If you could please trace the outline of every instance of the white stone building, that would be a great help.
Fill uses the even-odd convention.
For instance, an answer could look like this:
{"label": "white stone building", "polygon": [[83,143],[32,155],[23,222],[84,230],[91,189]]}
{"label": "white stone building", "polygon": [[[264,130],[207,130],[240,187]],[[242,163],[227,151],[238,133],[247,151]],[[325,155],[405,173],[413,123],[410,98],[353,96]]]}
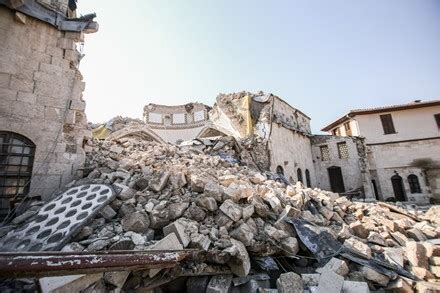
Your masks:
{"label": "white stone building", "polygon": [[371,188],[375,197],[381,200],[392,198],[401,201],[413,201],[426,202],[432,197],[436,198],[440,197],[440,100],[422,102],[418,100],[407,104],[365,109],[353,110],[325,127],[322,130],[336,136],[355,136],[364,137],[367,148],[368,165],[371,176]]}

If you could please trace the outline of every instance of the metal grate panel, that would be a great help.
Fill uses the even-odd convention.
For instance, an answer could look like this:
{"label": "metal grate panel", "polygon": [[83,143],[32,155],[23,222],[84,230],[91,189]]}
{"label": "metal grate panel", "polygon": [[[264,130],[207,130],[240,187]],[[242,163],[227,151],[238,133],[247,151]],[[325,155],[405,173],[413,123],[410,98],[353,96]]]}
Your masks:
{"label": "metal grate panel", "polygon": [[74,235],[98,212],[110,202],[114,198],[115,193],[111,187],[101,184],[91,184],[71,188],[53,200],[42,206],[36,216],[30,221],[11,231],[0,240],[0,251],[45,251],[58,250]]}

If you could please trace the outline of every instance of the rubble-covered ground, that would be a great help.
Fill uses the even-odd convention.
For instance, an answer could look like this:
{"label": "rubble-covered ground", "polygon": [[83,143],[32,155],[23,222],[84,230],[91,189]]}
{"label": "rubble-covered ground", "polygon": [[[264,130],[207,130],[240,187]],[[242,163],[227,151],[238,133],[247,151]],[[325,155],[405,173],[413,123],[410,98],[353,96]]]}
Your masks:
{"label": "rubble-covered ground", "polygon": [[[277,292],[322,292],[362,292],[385,289],[395,292],[440,292],[440,206],[433,206],[425,213],[382,203],[353,202],[334,193],[305,187],[300,183],[289,185],[276,175],[261,172],[241,163],[241,154],[234,138],[222,138],[198,140],[178,146],[162,144],[131,138],[124,138],[117,141],[96,141],[93,151],[89,153],[85,177],[69,185],[96,183],[112,184],[120,191],[116,198],[79,232],[63,250],[77,251],[175,249],[190,248],[208,251],[210,256],[203,263],[189,262],[182,264],[190,273],[162,286],[162,291],[183,292]],[[173,269],[105,273],[102,279],[90,285],[86,292],[118,290],[140,292],[161,283],[161,278],[172,276]]]}

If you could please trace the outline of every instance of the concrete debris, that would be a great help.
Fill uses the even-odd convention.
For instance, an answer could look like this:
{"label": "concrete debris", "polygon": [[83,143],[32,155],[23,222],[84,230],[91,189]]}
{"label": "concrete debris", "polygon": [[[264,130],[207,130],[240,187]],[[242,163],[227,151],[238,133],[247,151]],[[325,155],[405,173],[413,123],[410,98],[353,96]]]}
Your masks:
{"label": "concrete debris", "polygon": [[[304,187],[300,182],[295,185],[288,185],[269,172],[262,173],[246,161],[238,161],[243,155],[236,146],[240,143],[229,137],[220,137],[215,140],[200,140],[193,144],[169,145],[141,139],[137,137],[125,137],[113,140],[94,141],[94,147],[88,154],[88,171],[84,178],[70,184],[76,187],[79,183],[112,185],[117,195],[88,221],[83,223],[68,245],[63,246],[65,251],[131,250],[178,250],[189,248],[204,251],[206,257],[202,263],[183,263],[179,269],[186,269],[185,276],[191,276],[183,286],[190,292],[275,292],[275,283],[279,292],[369,292],[369,288],[394,290],[399,293],[417,288],[425,292],[439,285],[430,282],[440,275],[440,248],[433,239],[440,237],[437,209],[430,208],[429,213],[407,216],[401,207],[362,202],[355,202],[331,192]],[[104,291],[136,289],[142,284],[152,284],[160,277],[178,278],[178,274],[167,268],[158,268],[143,272],[106,272],[94,286]],[[264,266],[254,266],[253,259],[270,258],[276,264],[274,270],[295,270],[279,275],[275,274],[262,281],[256,277]],[[11,222],[19,228],[33,222],[39,211],[33,210]],[[389,269],[396,265],[395,271],[405,274],[400,277]],[[242,277],[238,283],[232,281],[233,275]],[[384,261],[388,266],[381,266]]]}

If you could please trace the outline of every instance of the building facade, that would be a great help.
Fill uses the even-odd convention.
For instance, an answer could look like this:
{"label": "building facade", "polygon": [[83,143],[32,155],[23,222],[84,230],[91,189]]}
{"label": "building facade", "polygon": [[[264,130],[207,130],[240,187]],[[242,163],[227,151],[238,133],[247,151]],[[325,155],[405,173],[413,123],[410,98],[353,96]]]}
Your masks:
{"label": "building facade", "polygon": [[440,196],[439,190],[440,156],[440,101],[415,101],[407,104],[367,109],[353,110],[322,129],[334,135],[343,137],[350,136],[357,136],[364,137],[367,148],[367,155],[371,180],[371,188],[375,197],[381,200],[394,199],[400,201],[413,201],[426,202],[433,198],[437,200]]}
{"label": "building facade", "polygon": [[206,125],[208,121],[208,117],[209,107],[200,103],[189,103],[184,105],[170,106],[154,104],[150,103],[144,107],[144,123],[157,134],[163,141],[174,144],[183,141],[195,138]]}
{"label": "building facade", "polygon": [[84,41],[84,33],[91,33],[96,31],[98,27],[91,15],[80,20],[68,17],[74,12],[68,6],[68,0],[63,1],[0,1],[0,146],[1,150],[0,163],[0,214],[6,214],[17,201],[21,201],[25,196],[46,198],[51,197],[51,193],[77,177],[77,172],[83,165],[85,157],[84,146],[91,136],[87,126],[87,120],[84,112],[85,104],[82,95],[85,85],[78,67],[81,55],[76,46]]}

